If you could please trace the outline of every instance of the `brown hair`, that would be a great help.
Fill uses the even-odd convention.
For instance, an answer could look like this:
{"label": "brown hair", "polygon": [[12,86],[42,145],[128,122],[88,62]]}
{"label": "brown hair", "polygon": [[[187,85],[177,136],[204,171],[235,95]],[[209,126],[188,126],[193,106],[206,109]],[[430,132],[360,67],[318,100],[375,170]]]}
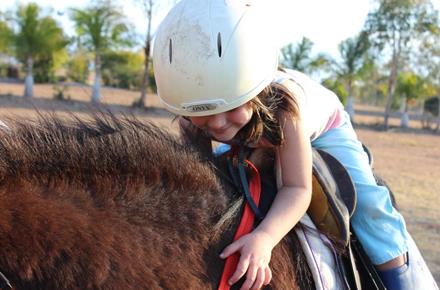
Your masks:
{"label": "brown hair", "polygon": [[283,144],[284,140],[283,129],[282,115],[286,115],[296,119],[298,118],[298,105],[294,95],[284,86],[278,83],[273,82],[268,86],[254,98],[250,102],[253,112],[252,118],[245,127],[242,128],[237,137],[241,143],[248,144],[257,142],[263,137],[273,145],[277,146]]}
{"label": "brown hair", "polygon": [[[242,145],[252,144],[257,142],[263,138],[275,146],[282,145],[284,141],[282,116],[289,116],[294,119],[298,119],[299,113],[298,104],[294,94],[281,84],[273,82],[255,97],[249,101],[253,112],[251,119],[238,133],[231,142]],[[178,116],[176,120],[182,119],[187,120],[186,125],[182,126],[182,122],[180,122],[180,128],[184,141],[199,148],[203,148],[206,155],[210,155],[211,151],[211,142],[212,138],[209,133],[193,125],[188,117]]]}

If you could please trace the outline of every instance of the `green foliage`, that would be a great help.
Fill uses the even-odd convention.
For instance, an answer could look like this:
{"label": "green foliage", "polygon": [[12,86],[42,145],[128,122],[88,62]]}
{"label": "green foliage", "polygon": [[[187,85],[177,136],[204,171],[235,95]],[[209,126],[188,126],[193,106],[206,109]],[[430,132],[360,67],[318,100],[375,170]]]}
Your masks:
{"label": "green foliage", "polygon": [[123,9],[114,6],[110,0],[101,0],[84,9],[70,9],[71,18],[75,23],[76,30],[79,44],[94,54],[94,62],[96,77],[94,82],[98,85],[93,87],[92,96],[92,102],[99,102],[101,98],[100,91],[100,85],[101,67],[102,63],[101,58],[102,54],[106,52],[117,48],[131,46],[133,37],[130,36],[130,31],[133,31],[124,16],[119,12]]}
{"label": "green foliage", "polygon": [[86,52],[79,50],[69,59],[67,67],[68,67],[68,78],[76,82],[83,83],[87,81],[89,70],[90,57],[88,56]]}
{"label": "green foliage", "polygon": [[388,89],[387,78],[380,69],[373,56],[365,55],[362,66],[357,73],[358,78],[356,82],[356,95],[360,101],[376,105],[384,105],[385,97]]}
{"label": "green foliage", "polygon": [[359,78],[360,73],[365,61],[365,56],[369,48],[369,44],[368,39],[366,33],[363,32],[355,37],[346,39],[346,40],[340,43],[338,48],[342,60],[341,63],[335,65],[336,69],[336,73],[340,79],[344,82],[348,91],[348,94],[353,94],[353,84],[355,80]]}
{"label": "green foliage", "polygon": [[154,70],[153,65],[151,65],[149,71],[149,88],[150,88],[152,92],[157,93],[157,86],[156,81],[154,75]]}
{"label": "green foliage", "polygon": [[55,75],[53,67],[53,61],[52,56],[48,55],[40,55],[34,62],[33,76],[36,83],[44,83],[51,82],[55,81]]}
{"label": "green foliage", "polygon": [[335,93],[343,104],[345,105],[347,100],[348,94],[348,93],[343,84],[340,80],[332,78],[326,78],[322,83],[323,87],[324,86]]}
{"label": "green foliage", "polygon": [[376,0],[378,7],[369,13],[363,29],[368,36],[371,46],[379,51],[385,50],[387,53],[381,54],[389,58],[386,62],[390,63],[390,71],[394,72],[393,76],[398,76],[398,71],[404,68],[405,61],[412,57],[419,56],[425,52],[420,49],[421,45],[426,44],[425,40],[429,39],[433,40],[432,36],[437,35],[440,31],[439,25],[438,12],[433,8],[432,3],[428,0]]}
{"label": "green foliage", "polygon": [[20,6],[12,19],[13,29],[10,38],[16,56],[26,69],[29,60],[32,60],[34,69],[35,81],[42,82],[53,81],[55,68],[60,66],[62,60],[59,56],[66,54],[65,48],[69,44],[69,40],[64,34],[63,30],[53,18],[49,16],[44,16],[39,6],[33,2],[25,6]]}
{"label": "green foliage", "polygon": [[0,53],[4,53],[8,54],[11,53],[12,39],[13,34],[12,29],[8,26],[7,22],[0,19]]}
{"label": "green foliage", "polygon": [[131,28],[127,22],[120,9],[116,7],[109,1],[97,1],[92,5],[84,9],[71,8],[70,13],[71,19],[74,21],[77,35],[78,35],[80,44],[89,50],[89,51],[101,53],[109,49],[112,49],[123,46],[129,46],[133,44],[132,39],[130,34]]}
{"label": "green foliage", "polygon": [[281,49],[281,63],[284,67],[294,69],[301,71],[305,71],[310,60],[310,55],[313,47],[313,43],[309,38],[303,37],[300,43],[298,43],[296,47],[291,43]]}
{"label": "green foliage", "polygon": [[105,85],[122,88],[133,89],[138,89],[140,88],[143,69],[144,58],[142,53],[135,53],[128,51],[122,51],[114,52],[108,51],[102,55],[102,76]]}
{"label": "green foliage", "polygon": [[422,39],[421,44],[418,48],[419,52],[415,63],[416,71],[430,82],[437,87],[437,91],[435,95],[440,95],[440,19],[438,11],[431,11],[430,15],[424,16],[424,20],[425,19],[421,25],[426,27],[426,30],[430,32],[425,34]]}
{"label": "green foliage", "polygon": [[24,64],[29,56],[35,58],[41,57],[42,59],[52,57],[53,53],[63,49],[69,44],[69,41],[63,32],[63,30],[52,17],[48,16],[41,17],[41,11],[38,5],[34,3],[31,3],[26,6],[20,6],[16,14],[15,22],[17,27],[17,31],[13,37],[15,49],[18,57]]}
{"label": "green foliage", "polygon": [[413,12],[413,0],[378,0],[379,7],[375,10],[369,13],[366,22],[366,30],[369,34],[371,43],[382,50],[385,46],[398,41],[405,45],[409,40],[411,38],[415,28],[414,17],[416,16]]}
{"label": "green foliage", "polygon": [[281,49],[281,58],[280,62],[283,67],[289,68],[301,71],[306,73],[310,73],[319,69],[324,68],[329,64],[329,57],[323,54],[320,54],[314,57],[311,56],[313,46],[313,42],[307,38],[303,37],[300,43],[297,44],[296,47],[291,43]]}
{"label": "green foliage", "polygon": [[426,99],[430,97],[436,93],[435,87],[424,79],[412,72],[403,72],[399,74],[397,80],[397,84],[395,94],[395,98],[398,100],[403,97],[409,102],[413,100],[421,100]]}

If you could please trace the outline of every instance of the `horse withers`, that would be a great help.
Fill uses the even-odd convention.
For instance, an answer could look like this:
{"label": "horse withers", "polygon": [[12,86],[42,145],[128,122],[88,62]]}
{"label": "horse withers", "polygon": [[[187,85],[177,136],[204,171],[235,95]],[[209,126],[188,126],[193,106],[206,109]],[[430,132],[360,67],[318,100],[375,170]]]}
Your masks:
{"label": "horse withers", "polygon": [[[15,289],[217,289],[224,262],[217,255],[232,240],[233,230],[238,223],[236,216],[243,204],[243,199],[235,195],[234,189],[210,160],[205,160],[195,149],[186,147],[174,136],[150,123],[142,123],[133,119],[102,115],[88,121],[65,121],[50,117],[35,121],[8,121],[9,131],[0,137],[0,270]],[[271,264],[274,275],[270,289],[313,289],[313,282],[293,231],[274,249]]]}

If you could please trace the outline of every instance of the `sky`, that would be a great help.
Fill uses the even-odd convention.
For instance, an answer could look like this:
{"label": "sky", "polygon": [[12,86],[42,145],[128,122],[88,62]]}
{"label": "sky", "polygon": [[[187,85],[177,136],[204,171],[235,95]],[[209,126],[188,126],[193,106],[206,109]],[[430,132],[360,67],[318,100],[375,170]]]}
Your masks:
{"label": "sky", "polygon": [[[305,36],[314,42],[314,53],[325,52],[338,59],[338,44],[342,41],[357,34],[362,28],[368,13],[372,6],[371,0],[267,0],[273,3],[275,17],[271,21],[276,24],[279,37],[280,46],[298,42]],[[83,7],[92,2],[85,0],[66,1],[60,0],[32,0],[42,7],[53,8],[55,12],[53,16],[60,21],[69,35],[73,35],[73,24],[65,13],[69,7]],[[134,26],[141,39],[146,30],[146,21],[140,6],[134,6],[134,0],[116,0]],[[175,1],[171,0],[159,0],[160,7],[154,18],[153,26],[157,26]],[[0,0],[0,11],[12,10],[20,4],[29,3],[31,0]],[[440,10],[440,0],[433,0],[435,7]]]}

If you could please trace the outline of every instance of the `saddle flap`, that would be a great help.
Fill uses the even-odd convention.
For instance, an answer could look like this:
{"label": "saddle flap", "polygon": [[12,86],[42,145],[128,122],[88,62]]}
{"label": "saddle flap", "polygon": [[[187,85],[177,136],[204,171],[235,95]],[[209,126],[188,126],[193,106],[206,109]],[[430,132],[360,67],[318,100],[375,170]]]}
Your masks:
{"label": "saddle flap", "polygon": [[350,230],[349,220],[355,209],[356,205],[356,192],[351,178],[346,170],[338,160],[329,154],[321,150],[313,149],[313,167],[312,190],[312,199],[308,211],[309,214],[318,229],[332,237],[344,242],[345,246],[349,244]]}

